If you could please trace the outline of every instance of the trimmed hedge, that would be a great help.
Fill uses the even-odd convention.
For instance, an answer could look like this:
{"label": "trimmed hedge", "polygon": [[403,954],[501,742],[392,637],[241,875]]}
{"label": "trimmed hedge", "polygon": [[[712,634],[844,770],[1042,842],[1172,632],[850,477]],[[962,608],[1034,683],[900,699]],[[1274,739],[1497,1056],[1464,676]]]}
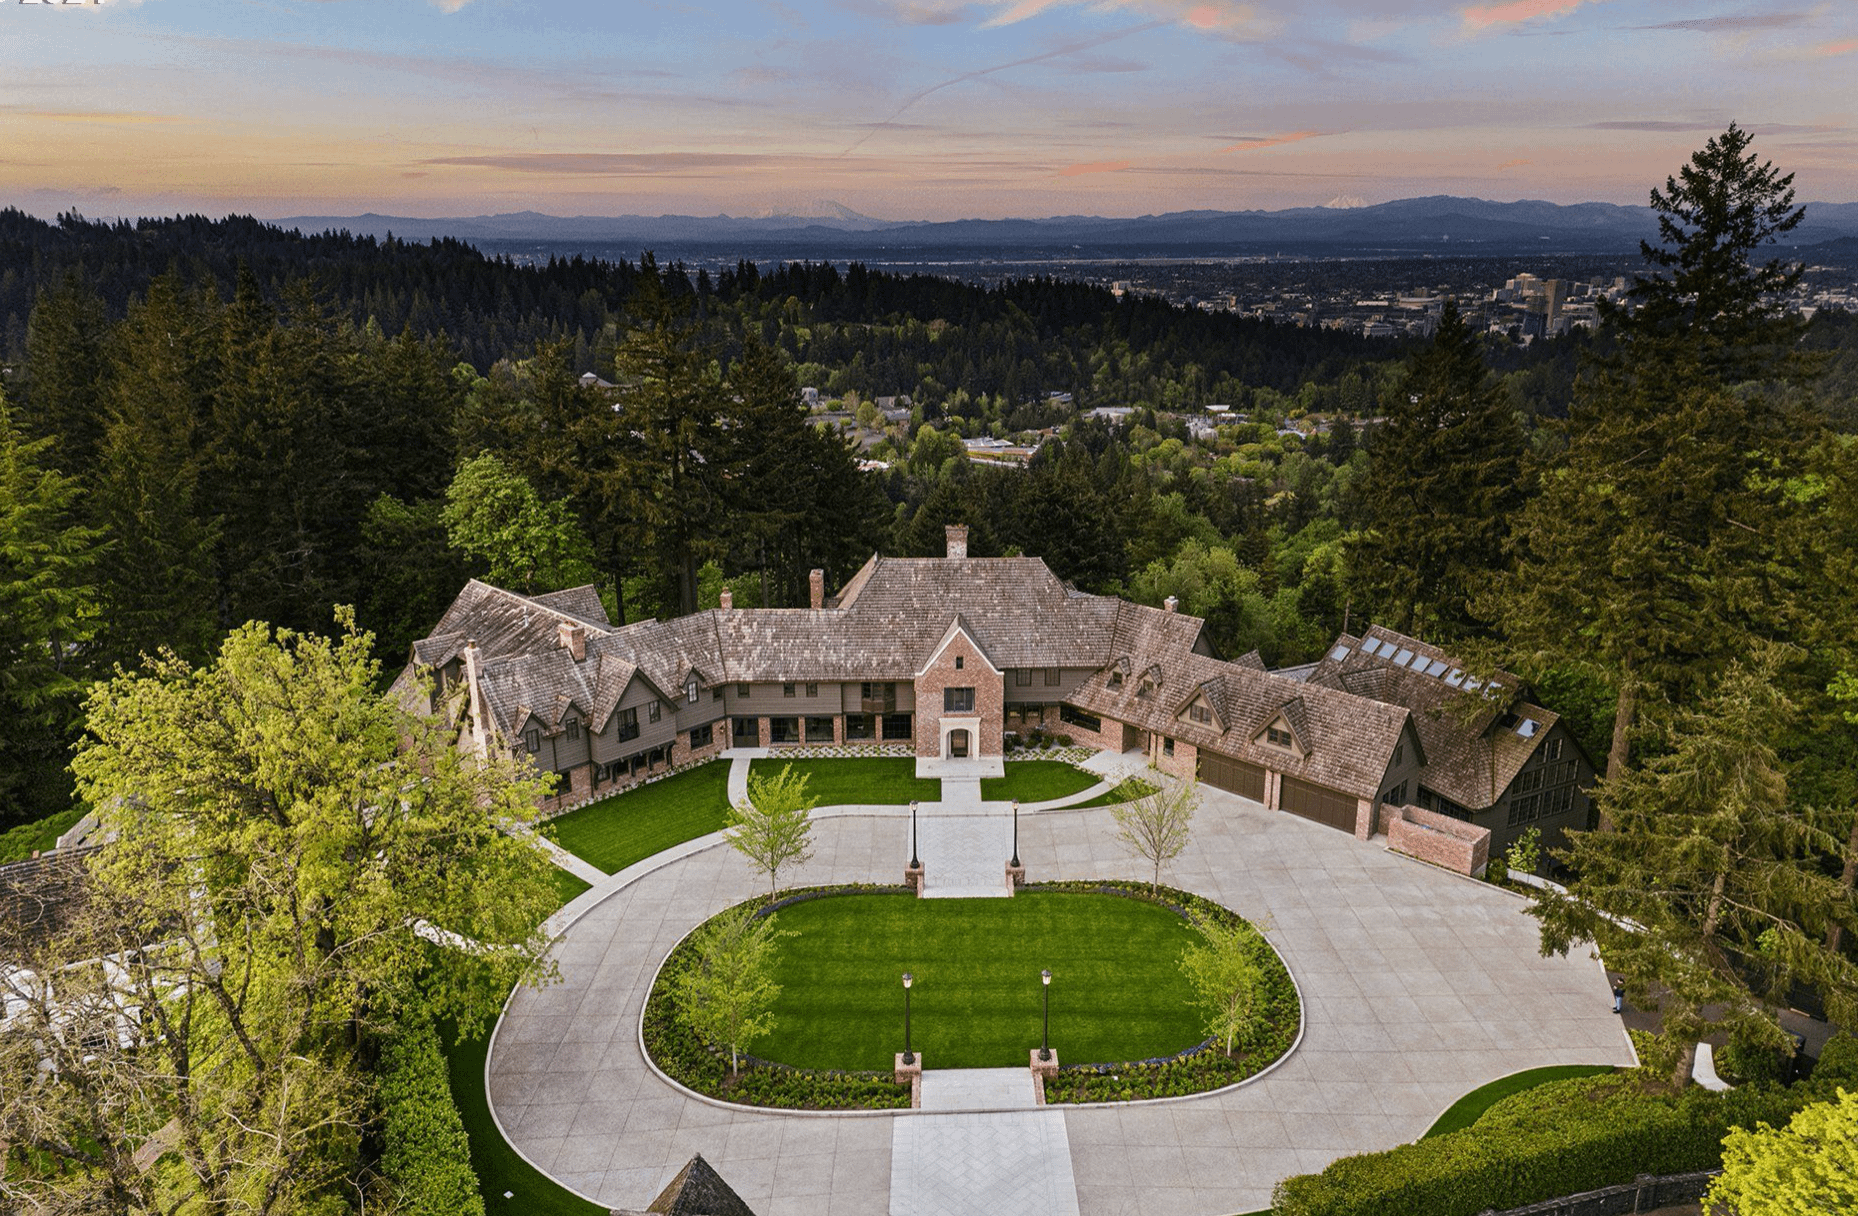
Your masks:
{"label": "trimmed hedge", "polygon": [[382,1170],[398,1202],[397,1210],[413,1216],[483,1216],[485,1208],[471,1164],[468,1138],[450,1089],[447,1064],[436,1031],[428,1024],[406,1029],[384,1044],[376,1089],[383,1140]]}
{"label": "trimmed hedge", "polygon": [[1718,1094],[1694,1088],[1677,1095],[1656,1092],[1643,1071],[1551,1083],[1501,1101],[1470,1128],[1382,1152],[1339,1159],[1319,1174],[1293,1177],[1278,1183],[1272,1211],[1278,1216],[1472,1216],[1627,1182],[1639,1174],[1667,1175],[1716,1168],[1721,1162],[1723,1137],[1732,1126],[1783,1125],[1800,1106],[1824,1096],[1822,1085],[1810,1083],[1786,1089],[1759,1084]]}

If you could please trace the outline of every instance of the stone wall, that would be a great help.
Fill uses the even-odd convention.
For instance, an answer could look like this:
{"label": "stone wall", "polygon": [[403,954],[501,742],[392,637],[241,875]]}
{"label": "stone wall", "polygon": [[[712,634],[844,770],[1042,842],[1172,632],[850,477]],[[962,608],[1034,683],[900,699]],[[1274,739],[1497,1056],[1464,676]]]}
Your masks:
{"label": "stone wall", "polygon": [[1467,875],[1482,875],[1488,862],[1490,842],[1488,829],[1409,805],[1392,812],[1387,821],[1388,848],[1426,862]]}

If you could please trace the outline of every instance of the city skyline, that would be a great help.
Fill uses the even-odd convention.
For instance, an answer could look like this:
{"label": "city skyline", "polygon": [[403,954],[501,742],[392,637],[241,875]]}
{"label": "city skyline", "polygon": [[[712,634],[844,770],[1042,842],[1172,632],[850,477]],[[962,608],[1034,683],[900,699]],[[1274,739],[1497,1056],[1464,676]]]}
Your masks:
{"label": "city skyline", "polygon": [[558,214],[824,214],[834,205],[892,220],[1263,209],[1436,194],[1634,203],[1733,119],[1756,134],[1756,152],[1796,175],[1801,200],[1858,199],[1853,70],[1858,64],[1858,5],[1684,7],[1641,0],[1512,0],[1447,8],[1349,1],[1293,7],[1222,0],[983,0],[772,0],[716,6],[541,4],[520,0],[392,0],[378,4],[268,0],[193,8],[168,0],[80,5],[7,4],[0,22],[0,202],[45,215],[73,207],[93,216],[176,213],[464,215],[530,209]]}

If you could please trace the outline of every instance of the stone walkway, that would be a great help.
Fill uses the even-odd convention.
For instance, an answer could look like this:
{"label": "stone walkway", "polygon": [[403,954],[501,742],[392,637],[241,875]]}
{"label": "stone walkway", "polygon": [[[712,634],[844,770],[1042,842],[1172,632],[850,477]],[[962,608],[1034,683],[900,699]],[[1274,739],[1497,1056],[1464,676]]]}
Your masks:
{"label": "stone walkway", "polygon": [[958,1112],[1029,1110],[1040,1106],[1029,1067],[1015,1068],[924,1070],[922,1085],[922,1110],[933,1112]]}
{"label": "stone walkway", "polygon": [[1079,1216],[1080,1208],[1064,1114],[1053,1111],[980,1114],[919,1114],[894,1118],[889,1216]]}
{"label": "stone walkway", "polygon": [[[1252,917],[1284,956],[1303,993],[1307,1027],[1299,1048],[1276,1069],[1237,1090],[1173,1102],[969,1115],[922,1114],[827,1115],[733,1110],[682,1092],[655,1073],[638,1047],[641,1005],[660,961],[691,926],[758,891],[758,881],[718,834],[687,843],[604,880],[556,916],[561,983],[515,994],[497,1028],[486,1068],[492,1110],[509,1142],[534,1166],[607,1207],[645,1204],[694,1153],[701,1152],[761,1216],[1035,1211],[1094,1216],[1222,1216],[1264,1208],[1279,1178],[1418,1137],[1456,1097],[1504,1074],[1552,1064],[1633,1062],[1598,963],[1583,953],[1567,960],[1539,958],[1536,929],[1516,895],[1390,854],[1337,831],[1205,787],[1191,846],[1165,877]],[[908,808],[837,808],[817,813],[815,860],[789,878],[795,884],[895,880],[900,849],[907,849]],[[1115,843],[1110,815],[1100,808],[1021,816],[1021,854],[1031,880],[1122,877],[1138,870]],[[991,1193],[985,1208],[919,1207],[917,1196],[959,1197],[955,1188],[1001,1186],[1040,1161],[1072,1180],[1074,1208],[1057,1182],[1040,1208],[1005,1209]],[[920,1166],[977,1153],[964,1183]],[[1053,1022],[1053,1046],[1064,1056],[1063,1022]]]}

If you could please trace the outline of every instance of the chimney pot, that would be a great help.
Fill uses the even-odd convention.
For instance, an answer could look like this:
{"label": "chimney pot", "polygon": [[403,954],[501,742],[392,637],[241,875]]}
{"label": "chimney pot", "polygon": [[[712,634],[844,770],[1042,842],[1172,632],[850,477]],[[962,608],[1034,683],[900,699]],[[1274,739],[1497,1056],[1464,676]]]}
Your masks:
{"label": "chimney pot", "polygon": [[825,591],[824,586],[825,574],[823,569],[814,569],[809,572],[810,604],[812,609],[818,610],[823,608]]}
{"label": "chimney pot", "polygon": [[733,609],[733,597],[731,589],[726,586],[721,589],[719,604],[721,609],[727,611]]}
{"label": "chimney pot", "polygon": [[1174,613],[1178,611],[1179,602],[1177,597],[1170,595],[1164,601],[1164,610],[1170,613]]}
{"label": "chimney pot", "polygon": [[946,525],[947,555],[948,559],[963,559],[967,558],[968,527],[964,525]]}
{"label": "chimney pot", "polygon": [[576,662],[584,661],[586,650],[586,632],[584,626],[574,622],[560,622],[558,626],[558,638],[562,646],[569,651]]}

